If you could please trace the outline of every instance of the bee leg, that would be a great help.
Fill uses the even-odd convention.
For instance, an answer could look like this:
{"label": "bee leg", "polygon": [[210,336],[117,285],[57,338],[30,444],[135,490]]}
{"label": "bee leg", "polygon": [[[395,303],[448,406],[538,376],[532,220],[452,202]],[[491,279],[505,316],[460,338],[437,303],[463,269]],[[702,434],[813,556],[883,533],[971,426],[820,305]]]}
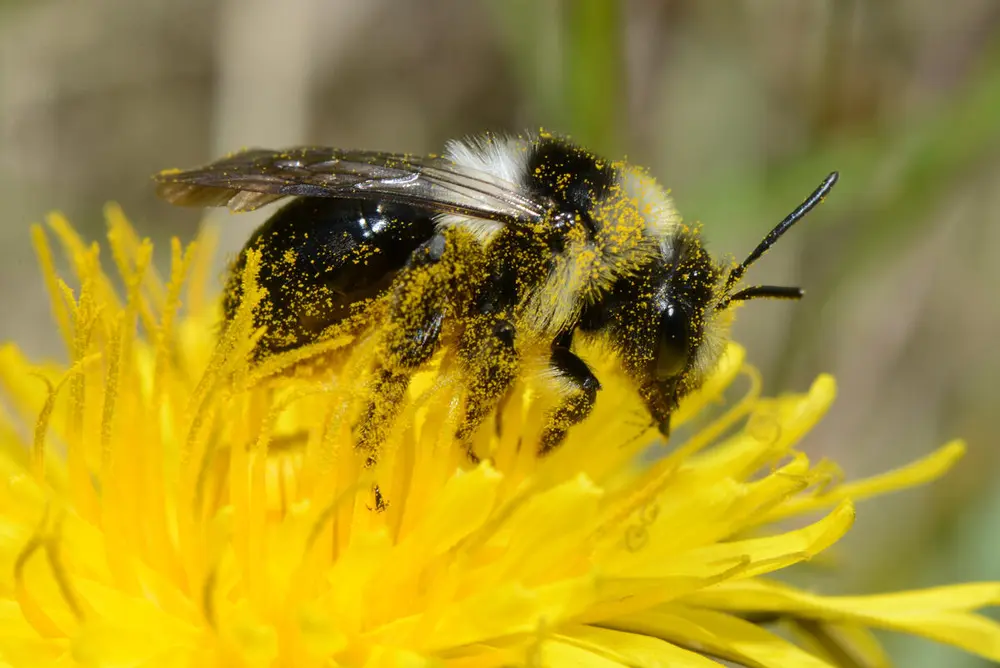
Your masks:
{"label": "bee leg", "polygon": [[560,404],[549,413],[541,437],[538,450],[540,457],[548,454],[564,440],[569,428],[582,421],[590,414],[596,401],[597,394],[601,386],[595,375],[582,359],[570,351],[568,347],[557,343],[553,346],[550,361],[550,367],[568,391],[564,395]]}
{"label": "bee leg", "polygon": [[421,326],[409,331],[401,331],[390,337],[395,350],[390,359],[382,359],[377,367],[367,406],[355,428],[357,448],[368,451],[367,466],[376,464],[379,445],[383,442],[402,403],[412,375],[418,367],[430,359],[436,350],[444,315],[438,310],[426,314]]}
{"label": "bee leg", "polygon": [[366,466],[376,464],[379,447],[384,440],[401,405],[413,373],[433,356],[438,347],[441,330],[445,315],[441,307],[444,302],[443,281],[434,270],[444,251],[444,238],[437,235],[415,251],[406,266],[407,274],[400,277],[389,310],[377,354],[375,377],[366,408],[355,427],[356,447],[367,452]]}
{"label": "bee leg", "polygon": [[478,316],[469,324],[460,342],[459,353],[464,363],[469,381],[464,415],[455,436],[463,445],[471,461],[478,462],[479,458],[472,449],[472,437],[482,422],[497,405],[515,380],[520,361],[514,345],[516,331],[512,323],[504,318],[489,314]]}

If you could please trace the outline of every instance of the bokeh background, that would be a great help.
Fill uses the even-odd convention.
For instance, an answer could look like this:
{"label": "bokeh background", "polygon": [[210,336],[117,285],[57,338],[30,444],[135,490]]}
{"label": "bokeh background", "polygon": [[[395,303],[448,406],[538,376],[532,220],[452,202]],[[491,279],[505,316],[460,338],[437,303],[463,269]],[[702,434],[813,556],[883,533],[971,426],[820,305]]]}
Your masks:
{"label": "bokeh background", "polygon": [[[834,456],[852,478],[898,466],[961,434],[971,450],[954,473],[935,485],[863,505],[855,529],[837,551],[836,571],[818,576],[826,590],[866,591],[1000,577],[1000,4],[990,0],[748,0],[720,4],[681,0],[39,0],[0,0],[0,340],[14,339],[35,356],[61,355],[29,243],[28,227],[54,208],[67,213],[88,239],[102,237],[102,205],[114,199],[159,246],[163,265],[169,236],[192,237],[201,213],[171,208],[155,199],[148,175],[164,167],[193,166],[240,147],[304,143],[421,152],[439,151],[445,139],[488,129],[513,132],[541,127],[565,133],[613,157],[630,157],[669,185],[685,218],[702,221],[712,249],[742,256],[834,168],[842,172],[835,194],[754,268],[754,280],[803,285],[809,293],[802,303],[757,302],[741,311],[736,333],[773,390],[803,390],[818,372],[833,372],[839,380],[839,402],[804,446],[813,457]],[[886,638],[899,665],[972,667],[984,663],[921,641]],[[233,254],[260,220],[259,214],[222,214],[223,250]]]}

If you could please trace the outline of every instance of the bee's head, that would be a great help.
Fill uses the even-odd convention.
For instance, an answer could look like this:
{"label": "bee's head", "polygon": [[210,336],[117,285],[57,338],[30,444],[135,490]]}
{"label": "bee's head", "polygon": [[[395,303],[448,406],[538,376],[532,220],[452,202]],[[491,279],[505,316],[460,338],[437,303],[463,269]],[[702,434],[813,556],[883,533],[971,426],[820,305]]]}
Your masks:
{"label": "bee's head", "polygon": [[714,311],[722,275],[721,268],[713,260],[694,232],[686,231],[677,235],[671,242],[672,262],[654,277],[646,293],[640,297],[639,306],[645,312],[640,319],[646,345],[636,347],[645,351],[640,373],[645,382],[640,391],[655,419],[665,427],[667,417],[676,407],[678,400],[700,384],[703,377],[714,365],[725,346],[725,336],[728,329],[728,313]]}
{"label": "bee's head", "polygon": [[759,285],[737,289],[748,267],[765,253],[789,228],[822,200],[837,181],[838,175],[834,172],[798,207],[776,226],[744,260],[727,271],[715,263],[693,235],[679,235],[673,242],[673,262],[653,283],[645,319],[655,334],[648,351],[643,375],[648,380],[640,390],[652,413],[665,432],[669,425],[668,417],[681,397],[701,385],[704,378],[715,366],[725,348],[734,303],[759,298],[799,299],[803,293],[801,288]]}

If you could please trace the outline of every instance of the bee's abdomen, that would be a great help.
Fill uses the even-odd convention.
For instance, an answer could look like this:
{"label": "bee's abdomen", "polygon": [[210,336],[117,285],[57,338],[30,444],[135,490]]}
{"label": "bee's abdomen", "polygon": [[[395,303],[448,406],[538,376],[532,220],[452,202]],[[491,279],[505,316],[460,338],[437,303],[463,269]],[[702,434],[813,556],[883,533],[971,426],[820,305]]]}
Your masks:
{"label": "bee's abdomen", "polygon": [[415,249],[434,235],[434,221],[428,213],[405,205],[342,199],[304,198],[292,202],[275,213],[248,241],[233,267],[225,298],[225,314],[227,321],[234,316],[242,298],[240,278],[248,250],[255,249],[261,253],[261,268],[256,281],[268,293],[255,315],[255,325],[268,327],[257,353],[264,354],[294,348],[317,339],[325,330],[357,312],[366,302],[386,290]]}

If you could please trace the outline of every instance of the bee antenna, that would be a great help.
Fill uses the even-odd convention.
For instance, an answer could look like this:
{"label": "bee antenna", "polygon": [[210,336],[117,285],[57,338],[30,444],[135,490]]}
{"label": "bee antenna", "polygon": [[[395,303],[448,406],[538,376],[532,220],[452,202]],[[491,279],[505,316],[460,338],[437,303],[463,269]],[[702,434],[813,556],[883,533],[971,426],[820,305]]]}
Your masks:
{"label": "bee antenna", "polygon": [[[790,228],[823,200],[837,182],[839,175],[836,171],[828,175],[812,194],[808,197],[793,211],[771,230],[743,262],[731,270],[726,281],[724,291],[728,293],[731,288],[742,278],[748,268],[757,260]],[[733,295],[724,300],[725,303],[736,300],[737,296]],[[759,296],[751,292],[751,296],[745,296],[740,299],[749,299]],[[737,295],[755,290],[755,288],[749,288],[736,294]],[[798,298],[786,295],[779,298]],[[760,297],[773,296],[760,294]]]}
{"label": "bee antenna", "polygon": [[804,295],[804,291],[799,287],[780,286],[760,285],[746,288],[724,298],[715,309],[720,310],[724,310],[731,302],[738,301],[743,301],[762,298],[775,299],[787,299],[794,300],[801,299]]}

